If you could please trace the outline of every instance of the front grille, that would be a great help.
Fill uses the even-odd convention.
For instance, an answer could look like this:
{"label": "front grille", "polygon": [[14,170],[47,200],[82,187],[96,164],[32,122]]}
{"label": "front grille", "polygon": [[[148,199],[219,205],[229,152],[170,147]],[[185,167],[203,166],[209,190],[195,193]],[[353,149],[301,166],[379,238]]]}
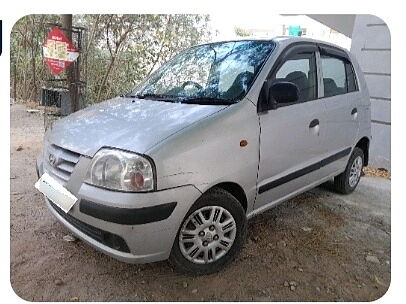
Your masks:
{"label": "front grille", "polygon": [[53,144],[46,147],[44,155],[44,171],[61,182],[61,184],[65,185],[69,179],[81,155]]}
{"label": "front grille", "polygon": [[66,213],[58,207],[55,204],[48,200],[53,209],[70,224],[88,236],[101,243],[109,247],[120,251],[129,253],[130,251],[124,239],[119,236],[103,230],[90,225],[85,223]]}

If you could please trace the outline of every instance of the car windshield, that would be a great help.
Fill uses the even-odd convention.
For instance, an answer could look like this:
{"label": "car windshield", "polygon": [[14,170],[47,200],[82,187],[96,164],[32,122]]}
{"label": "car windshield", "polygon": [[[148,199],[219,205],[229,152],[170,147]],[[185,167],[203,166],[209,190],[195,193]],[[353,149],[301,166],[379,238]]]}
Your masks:
{"label": "car windshield", "polygon": [[235,103],[247,93],[265,61],[276,45],[271,41],[233,41],[229,42],[215,43],[193,47],[181,53],[166,63],[142,83],[129,95],[134,97],[168,101],[174,102],[218,105]]}

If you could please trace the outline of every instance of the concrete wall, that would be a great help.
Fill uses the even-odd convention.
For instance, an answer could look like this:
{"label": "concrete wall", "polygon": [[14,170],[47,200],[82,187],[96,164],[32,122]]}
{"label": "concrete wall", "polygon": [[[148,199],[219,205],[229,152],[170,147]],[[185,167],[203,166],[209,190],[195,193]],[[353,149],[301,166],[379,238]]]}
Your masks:
{"label": "concrete wall", "polygon": [[390,154],[391,148],[391,91],[390,87],[391,81],[391,69],[390,65],[391,55],[391,42],[390,33],[388,28],[384,21],[377,17],[370,15],[356,15],[352,37],[351,51],[356,57],[364,73],[369,89],[371,101],[372,123],[372,139],[370,151],[370,164],[375,167],[382,167],[390,170],[391,162]]}
{"label": "concrete wall", "polygon": [[321,23],[326,25],[331,28],[351,38],[353,31],[356,15],[354,14],[327,14],[329,15],[321,14],[311,14],[307,16]]}

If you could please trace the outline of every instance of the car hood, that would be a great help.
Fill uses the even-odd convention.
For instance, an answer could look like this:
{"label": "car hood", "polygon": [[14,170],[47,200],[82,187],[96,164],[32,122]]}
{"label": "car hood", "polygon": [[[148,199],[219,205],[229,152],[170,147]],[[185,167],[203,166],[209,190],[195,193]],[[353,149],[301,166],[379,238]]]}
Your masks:
{"label": "car hood", "polygon": [[152,147],[178,131],[208,116],[225,108],[225,106],[187,104],[119,97],[92,106],[72,114],[56,122],[47,135],[47,140],[51,143],[83,155],[92,156],[102,147],[113,147],[140,153],[145,153]]}

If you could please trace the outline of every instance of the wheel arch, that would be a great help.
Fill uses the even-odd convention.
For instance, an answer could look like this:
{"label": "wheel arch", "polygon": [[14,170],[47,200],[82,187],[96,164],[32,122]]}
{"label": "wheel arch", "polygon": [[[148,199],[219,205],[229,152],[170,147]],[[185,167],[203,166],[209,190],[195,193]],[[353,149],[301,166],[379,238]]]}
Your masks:
{"label": "wheel arch", "polygon": [[239,201],[245,212],[246,214],[248,207],[248,200],[245,192],[242,187],[238,184],[234,182],[222,182],[217,184],[216,184],[211,187],[205,191],[202,195],[207,192],[214,188],[220,188],[228,192],[232,195]]}
{"label": "wheel arch", "polygon": [[367,166],[369,162],[369,149],[370,141],[368,137],[362,137],[357,143],[355,147],[357,147],[361,149],[363,151],[364,155],[364,166]]}

